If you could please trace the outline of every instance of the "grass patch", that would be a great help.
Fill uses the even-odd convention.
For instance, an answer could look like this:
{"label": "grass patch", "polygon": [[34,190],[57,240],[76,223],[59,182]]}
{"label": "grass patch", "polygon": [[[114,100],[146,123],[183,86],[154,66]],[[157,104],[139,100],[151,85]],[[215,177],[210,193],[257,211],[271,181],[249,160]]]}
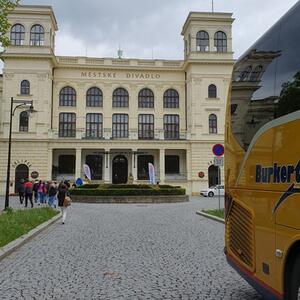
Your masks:
{"label": "grass patch", "polygon": [[0,214],[0,247],[2,247],[14,240],[27,233],[34,228],[48,220],[58,214],[58,211],[54,210],[51,208],[46,207],[44,208],[38,208],[23,210],[19,210],[13,211],[12,209],[8,209],[8,211]]}
{"label": "grass patch", "polygon": [[204,213],[214,216],[224,219],[224,209],[217,209],[213,210],[202,210]]}

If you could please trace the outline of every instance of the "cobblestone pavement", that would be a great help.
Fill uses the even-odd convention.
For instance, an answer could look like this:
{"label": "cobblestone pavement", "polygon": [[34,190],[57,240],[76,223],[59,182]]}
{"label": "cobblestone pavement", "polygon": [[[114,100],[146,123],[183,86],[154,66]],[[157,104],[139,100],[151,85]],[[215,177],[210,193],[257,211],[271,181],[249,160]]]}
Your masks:
{"label": "cobblestone pavement", "polygon": [[216,199],[193,197],[189,203],[173,204],[139,205],[125,205],[73,204],[68,213],[66,225],[56,223],[11,255],[0,262],[0,299],[73,299],[209,299],[213,300],[224,299],[261,299],[254,290],[227,265],[223,253],[223,237],[224,225],[207,219],[195,214],[196,209],[211,207]]}

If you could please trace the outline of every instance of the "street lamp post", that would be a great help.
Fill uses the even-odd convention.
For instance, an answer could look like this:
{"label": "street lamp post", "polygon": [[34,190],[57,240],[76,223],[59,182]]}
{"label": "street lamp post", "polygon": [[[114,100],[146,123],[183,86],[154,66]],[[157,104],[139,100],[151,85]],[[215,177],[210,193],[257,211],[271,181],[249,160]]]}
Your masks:
{"label": "street lamp post", "polygon": [[[25,107],[29,105],[30,105],[29,110],[28,108],[27,113],[31,113],[35,112],[33,105],[33,101],[31,100],[14,100],[12,96],[11,98],[10,115],[9,137],[8,146],[8,151],[7,170],[7,178],[6,185],[5,204],[5,208],[6,210],[9,206],[9,192],[10,178],[10,174],[11,154],[11,149],[12,123],[12,118],[14,114],[16,109],[20,107]],[[19,104],[14,108],[13,109],[13,104]]]}

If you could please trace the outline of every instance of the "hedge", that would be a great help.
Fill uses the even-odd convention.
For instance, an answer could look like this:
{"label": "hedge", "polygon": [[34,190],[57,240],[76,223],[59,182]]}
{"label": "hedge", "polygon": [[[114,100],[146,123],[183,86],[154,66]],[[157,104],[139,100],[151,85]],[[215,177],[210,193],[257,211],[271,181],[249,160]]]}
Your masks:
{"label": "hedge", "polygon": [[118,189],[114,188],[112,189],[70,189],[69,191],[71,195],[97,196],[158,196],[163,195],[161,196],[168,195],[185,195],[186,193],[185,189],[183,188],[174,188],[166,189],[168,188],[160,189],[154,189],[150,188],[144,189],[140,188],[136,189],[132,188],[126,188]]}
{"label": "hedge", "polygon": [[77,188],[82,189],[89,189],[98,188],[99,186],[99,184],[83,184],[85,185],[77,186]]}
{"label": "hedge", "polygon": [[81,186],[76,187],[79,189],[154,189],[152,188],[159,189],[168,189],[181,188],[180,186],[162,185],[157,185],[139,184],[85,184]]}

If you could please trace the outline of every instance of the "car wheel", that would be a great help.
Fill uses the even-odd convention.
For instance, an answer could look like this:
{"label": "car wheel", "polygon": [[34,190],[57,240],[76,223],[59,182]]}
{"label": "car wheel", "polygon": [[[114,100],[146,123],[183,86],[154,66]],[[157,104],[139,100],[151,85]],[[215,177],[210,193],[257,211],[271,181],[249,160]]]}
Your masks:
{"label": "car wheel", "polygon": [[300,300],[300,256],[299,254],[297,258],[296,258],[294,266],[292,271],[290,284],[289,289],[289,291],[290,297],[287,299],[292,300]]}
{"label": "car wheel", "polygon": [[209,197],[213,197],[214,195],[214,194],[211,190],[208,194]]}

